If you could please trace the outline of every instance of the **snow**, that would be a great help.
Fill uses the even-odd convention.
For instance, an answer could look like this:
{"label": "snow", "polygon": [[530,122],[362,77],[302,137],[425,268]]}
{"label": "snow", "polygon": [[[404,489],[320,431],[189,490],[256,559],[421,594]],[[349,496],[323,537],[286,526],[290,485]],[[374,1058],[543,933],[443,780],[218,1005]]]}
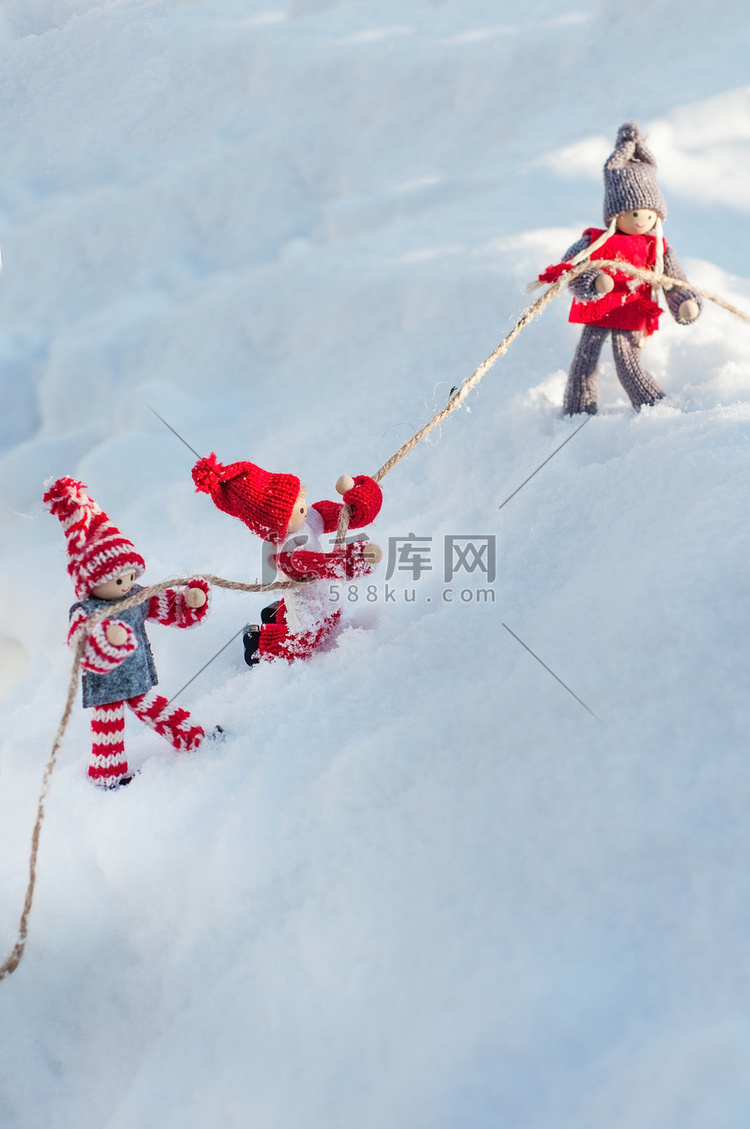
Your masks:
{"label": "snow", "polygon": [[[245,669],[237,641],[180,698],[198,720],[227,728],[227,743],[182,758],[133,721],[127,751],[141,773],[127,790],[102,795],[87,784],[88,717],[75,709],[49,793],[27,951],[17,972],[0,985],[0,1124],[17,1129],[643,1129],[744,1129],[750,1116],[747,944],[750,898],[747,497],[750,456],[750,326],[709,305],[693,328],[667,323],[647,348],[647,362],[669,399],[633,416],[605,351],[601,412],[499,512],[499,506],[578,425],[559,416],[566,370],[577,338],[563,298],[528,328],[465,405],[389,474],[374,539],[432,536],[432,569],[417,581],[384,572],[342,595],[347,626],[335,646],[306,663]],[[601,215],[601,166],[620,123],[634,117],[648,130],[670,209],[665,231],[690,278],[750,312],[748,13],[745,3],[529,0],[522,8],[495,0],[5,0],[1,13],[0,517],[0,957],[15,943],[39,785],[68,686],[67,611],[72,599],[61,528],[39,505],[47,477],[77,476],[148,560],[147,581],[202,571],[253,582],[261,573],[260,542],[191,488],[192,456],[149,410],[153,406],[196,450],[299,474],[313,499],[331,497],[339,474],[372,473],[433,414],[507,332],[528,301],[523,286]],[[172,695],[263,606],[263,599],[216,590],[211,618],[195,632],[149,631],[163,688]],[[443,537],[496,535],[498,580],[442,579]],[[603,722],[599,723],[502,627],[507,624]]]}

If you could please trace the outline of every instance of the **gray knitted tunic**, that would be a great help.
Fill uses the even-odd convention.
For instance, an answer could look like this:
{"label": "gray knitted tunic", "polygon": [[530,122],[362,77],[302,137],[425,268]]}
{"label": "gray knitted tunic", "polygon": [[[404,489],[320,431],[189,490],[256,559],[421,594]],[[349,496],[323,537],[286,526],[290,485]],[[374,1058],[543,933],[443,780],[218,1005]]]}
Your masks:
{"label": "gray knitted tunic", "polygon": [[[99,674],[84,670],[82,677],[82,701],[84,707],[92,707],[129,699],[147,693],[158,681],[154,660],[145,629],[145,622],[149,615],[149,601],[118,613],[119,600],[102,600],[91,597],[73,605],[70,610],[71,617],[79,608],[88,616],[105,608],[112,611],[111,618],[124,623],[131,628],[136,637],[137,647],[111,673]],[[142,586],[134,585],[124,599],[143,591]]]}

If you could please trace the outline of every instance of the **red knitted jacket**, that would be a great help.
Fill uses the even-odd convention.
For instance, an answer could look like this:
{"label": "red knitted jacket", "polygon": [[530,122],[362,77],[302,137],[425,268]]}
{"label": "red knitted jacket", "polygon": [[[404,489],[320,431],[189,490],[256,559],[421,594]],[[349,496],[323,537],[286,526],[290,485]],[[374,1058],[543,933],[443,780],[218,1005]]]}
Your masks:
{"label": "red knitted jacket", "polygon": [[[656,331],[662,309],[651,299],[651,287],[628,274],[608,270],[615,284],[613,290],[593,301],[583,302],[574,299],[568,321],[577,324],[587,324],[603,328],[642,331],[649,335]],[[656,236],[652,233],[632,235],[617,232],[591,254],[591,260],[620,260],[638,268],[653,269],[656,261]],[[547,269],[539,278],[542,282],[554,282],[562,273],[568,264],[562,263]],[[603,229],[589,228],[583,233],[592,244],[604,233]]]}

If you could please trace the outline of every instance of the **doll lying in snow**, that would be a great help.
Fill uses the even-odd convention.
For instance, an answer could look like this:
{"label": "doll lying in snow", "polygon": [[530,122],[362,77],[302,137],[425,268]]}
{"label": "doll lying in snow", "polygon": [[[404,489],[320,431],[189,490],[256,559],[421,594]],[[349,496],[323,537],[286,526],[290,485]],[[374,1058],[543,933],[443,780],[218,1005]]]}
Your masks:
{"label": "doll lying in snow", "polygon": [[332,551],[324,551],[319,538],[336,531],[344,503],[351,509],[349,528],[361,528],[375,519],[382,505],[382,493],[376,482],[367,476],[342,476],[335,485],[344,502],[320,501],[307,508],[306,489],[295,475],[270,473],[247,461],[223,466],[213,454],[195,464],[192,474],[197,490],[210,494],[218,509],[240,519],[250,530],[270,545],[269,562],[290,580],[307,582],[290,590],[282,600],[262,610],[262,625],[250,625],[243,636],[246,663],[251,666],[263,659],[285,658],[289,661],[310,656],[331,634],[341,617],[340,610],[331,611],[330,586],[313,581],[349,579],[367,575],[381,558],[381,549],[366,540],[356,540]]}
{"label": "doll lying in snow", "polygon": [[[65,476],[52,484],[42,499],[63,524],[70,559],[68,567],[79,600],[70,610],[69,644],[76,645],[89,615],[108,607],[112,613],[92,628],[81,656],[83,707],[91,708],[92,751],[87,775],[95,785],[112,789],[129,783],[132,779],[124,748],[125,705],[179,751],[195,750],[207,735],[185,709],[169,708],[167,699],[151,692],[158,680],[144,622],[150,618],[168,626],[187,628],[201,622],[208,610],[209,585],[202,579],[193,580],[182,593],[171,588],[134,607],[118,612],[118,602],[143,590],[134,580],[146,570],[143,558],[88,495],[83,484]],[[222,730],[217,726],[210,739],[220,738]]]}
{"label": "doll lying in snow", "polygon": [[[605,273],[592,266],[569,284],[574,298],[569,320],[584,327],[570,370],[564,400],[564,414],[597,413],[597,367],[604,340],[611,331],[616,372],[635,409],[656,403],[665,393],[640,363],[640,347],[643,337],[655,333],[662,310],[657,303],[658,289],[622,272]],[[604,211],[605,231],[592,227],[565,253],[563,263],[547,268],[538,281],[549,284],[559,279],[565,268],[588,259],[616,259],[678,279],[685,277],[673,252],[662,236],[662,224],[668,210],[656,180],[656,162],[644,143],[636,122],[625,123],[618,132],[615,149],[604,167],[605,194]],[[669,311],[680,326],[690,324],[698,317],[702,306],[700,297],[687,288],[664,290]]]}

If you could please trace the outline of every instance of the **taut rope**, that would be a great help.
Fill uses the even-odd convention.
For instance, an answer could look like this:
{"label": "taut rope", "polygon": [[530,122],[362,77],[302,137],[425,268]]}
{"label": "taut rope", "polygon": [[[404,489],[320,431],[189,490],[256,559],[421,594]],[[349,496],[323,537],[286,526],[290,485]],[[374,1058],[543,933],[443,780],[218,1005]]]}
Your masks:
{"label": "taut rope", "polygon": [[[617,260],[597,260],[587,262],[588,269],[596,269],[607,268],[629,274],[646,282],[651,282],[657,287],[662,287],[666,289],[685,289],[698,294],[745,321],[750,323],[750,315],[705,289],[697,286],[684,279],[678,279],[634,266]],[[560,281],[570,281],[573,275],[566,273]]]}

